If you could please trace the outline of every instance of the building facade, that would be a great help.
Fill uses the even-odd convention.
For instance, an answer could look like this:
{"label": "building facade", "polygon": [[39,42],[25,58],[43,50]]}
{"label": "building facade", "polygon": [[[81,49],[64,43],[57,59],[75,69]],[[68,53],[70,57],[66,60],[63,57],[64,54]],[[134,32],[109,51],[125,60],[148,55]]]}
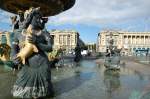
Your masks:
{"label": "building facade", "polygon": [[10,46],[11,45],[10,42],[11,44],[10,37],[10,33],[8,32],[0,32],[0,44],[5,43],[9,45]]}
{"label": "building facade", "polygon": [[137,54],[138,52],[140,53],[144,52],[142,53],[147,53],[150,49],[150,32],[131,32],[115,31],[102,31],[102,32],[98,34],[97,47],[97,51],[100,52],[106,52],[108,48],[109,44],[109,42],[112,38],[114,42],[113,46],[117,47],[118,48],[122,48],[122,54],[128,55]]}
{"label": "building facade", "polygon": [[86,46],[88,51],[92,52],[96,52],[96,43],[87,43]]}
{"label": "building facade", "polygon": [[72,30],[54,30],[50,31],[50,34],[53,40],[53,49],[58,49],[62,47],[65,49],[67,50],[65,51],[70,51],[74,49],[76,46],[78,41],[79,35],[80,34],[76,31]]}

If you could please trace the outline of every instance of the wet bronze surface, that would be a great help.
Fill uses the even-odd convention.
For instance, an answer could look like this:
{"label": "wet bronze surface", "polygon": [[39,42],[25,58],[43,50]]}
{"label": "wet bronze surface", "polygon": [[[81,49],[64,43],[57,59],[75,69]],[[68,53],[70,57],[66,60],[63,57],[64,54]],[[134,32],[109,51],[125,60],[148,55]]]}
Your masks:
{"label": "wet bronze surface", "polygon": [[17,14],[18,10],[20,10],[24,11],[30,8],[31,7],[41,7],[41,9],[42,13],[46,16],[52,16],[60,13],[71,8],[75,3],[75,0],[0,0],[0,8],[6,11]]}

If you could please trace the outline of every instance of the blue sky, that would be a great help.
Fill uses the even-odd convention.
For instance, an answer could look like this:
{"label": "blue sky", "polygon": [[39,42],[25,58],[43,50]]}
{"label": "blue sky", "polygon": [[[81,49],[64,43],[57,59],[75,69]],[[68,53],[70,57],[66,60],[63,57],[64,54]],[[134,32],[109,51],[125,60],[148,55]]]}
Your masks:
{"label": "blue sky", "polygon": [[[97,38],[97,34],[101,31],[107,29],[112,29],[126,31],[150,31],[150,10],[149,12],[150,6],[150,0],[76,0],[76,3],[73,8],[60,14],[55,16],[49,17],[49,21],[47,24],[47,28],[48,30],[55,29],[61,29],[61,30],[65,29],[69,29],[69,30],[73,29],[79,32],[80,34],[80,38],[84,41],[88,43],[92,42],[96,42]],[[10,22],[9,16],[13,15],[4,11],[0,11],[0,31],[9,30],[11,29]]]}

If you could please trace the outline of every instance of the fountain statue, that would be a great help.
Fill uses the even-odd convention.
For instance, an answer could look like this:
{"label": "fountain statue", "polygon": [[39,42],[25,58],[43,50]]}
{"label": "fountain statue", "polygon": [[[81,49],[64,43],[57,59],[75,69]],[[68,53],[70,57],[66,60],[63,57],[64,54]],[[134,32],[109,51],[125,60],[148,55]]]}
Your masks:
{"label": "fountain statue", "polygon": [[[52,16],[60,13],[66,10],[67,10],[73,6],[75,2],[75,0],[0,0],[0,8],[11,13],[18,14],[19,9],[21,11],[20,15],[24,14],[25,15],[21,17],[25,19],[21,22],[23,24],[19,24],[18,23],[19,27],[15,27],[17,26],[17,22],[16,17],[10,18],[12,19],[12,23],[14,23],[14,34],[17,33],[19,34],[16,34],[21,36],[16,36],[15,42],[14,46],[18,45],[20,49],[16,51],[17,50],[14,50],[15,54],[12,60],[15,66],[20,66],[21,68],[17,76],[16,82],[14,84],[12,88],[12,96],[16,98],[28,98],[37,99],[41,98],[44,99],[49,98],[52,96],[54,96],[54,92],[53,87],[51,80],[51,70],[48,58],[46,53],[51,52],[52,52],[52,45],[50,37],[50,35],[48,32],[44,32],[45,30],[45,24],[46,24],[48,20],[48,16]],[[20,31],[15,31],[16,29],[20,29]]]}
{"label": "fountain statue", "polygon": [[111,39],[108,41],[109,45],[106,53],[105,58],[104,66],[108,69],[119,70],[120,68],[120,55],[121,49],[119,49],[115,46],[113,46],[114,44],[114,38],[113,40],[111,36]]}
{"label": "fountain statue", "polygon": [[0,61],[4,61],[2,62],[10,60],[10,50],[11,50],[10,46],[4,43],[2,44],[0,44]]}

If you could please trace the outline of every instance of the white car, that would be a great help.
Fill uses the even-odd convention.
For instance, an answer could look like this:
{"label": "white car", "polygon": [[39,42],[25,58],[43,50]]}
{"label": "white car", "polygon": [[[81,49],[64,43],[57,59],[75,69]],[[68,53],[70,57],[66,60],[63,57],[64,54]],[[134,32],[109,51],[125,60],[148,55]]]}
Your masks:
{"label": "white car", "polygon": [[81,50],[81,55],[85,56],[88,55],[88,51],[87,50],[83,50],[82,52]]}

